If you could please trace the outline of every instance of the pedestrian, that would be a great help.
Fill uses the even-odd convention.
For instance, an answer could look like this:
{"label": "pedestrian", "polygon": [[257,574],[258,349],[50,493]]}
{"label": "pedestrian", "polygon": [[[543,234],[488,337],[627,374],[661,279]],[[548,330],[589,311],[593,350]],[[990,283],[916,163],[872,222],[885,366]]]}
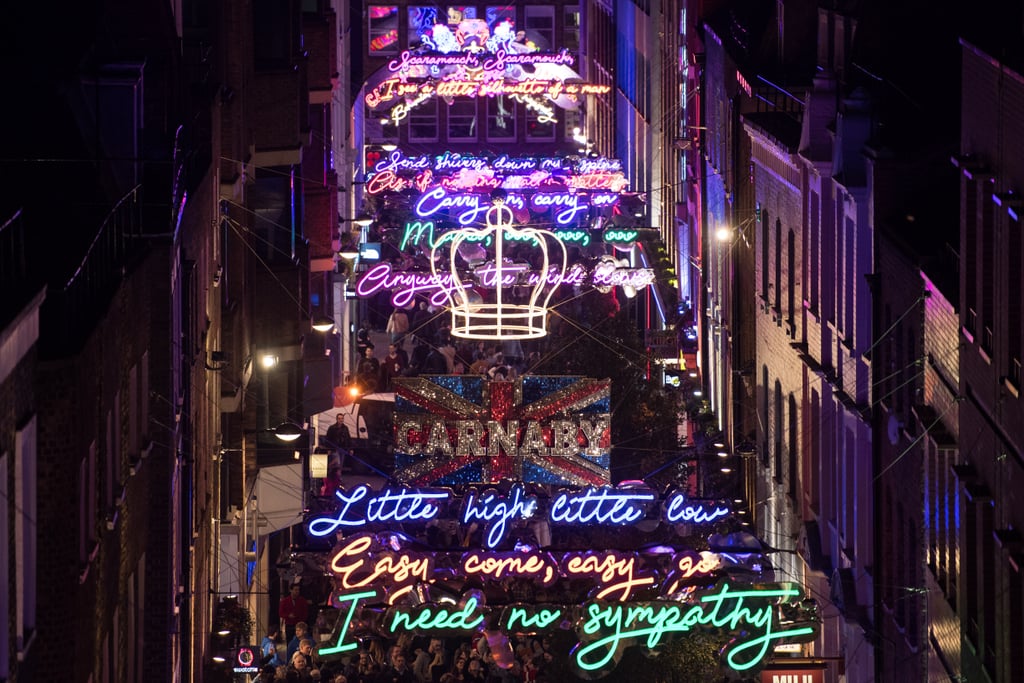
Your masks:
{"label": "pedestrian", "polygon": [[301,642],[309,636],[309,629],[308,624],[304,621],[297,623],[295,629],[294,636],[289,640],[287,648],[287,658],[290,663],[295,653],[298,652]]}
{"label": "pedestrian", "polygon": [[309,616],[309,602],[301,594],[301,585],[296,581],[291,585],[289,594],[280,600],[278,610],[278,615],[285,628],[285,637],[290,640],[295,634],[295,628],[297,624],[306,622]]}
{"label": "pedestrian", "polygon": [[266,667],[271,667],[271,678],[273,675],[273,667],[286,664],[285,660],[278,654],[278,646],[280,638],[280,629],[272,625],[263,639],[261,645],[261,650],[262,656],[261,663]]}
{"label": "pedestrian", "polygon": [[356,345],[358,355],[360,358],[365,357],[365,350],[368,348],[373,349],[375,345],[371,342],[369,329],[365,325],[360,327],[357,332]]}
{"label": "pedestrian", "polygon": [[336,422],[329,427],[323,440],[322,445],[333,450],[349,450],[351,443],[350,431],[344,421],[344,414],[340,412],[336,414]]}
{"label": "pedestrian", "polygon": [[402,375],[408,364],[407,357],[404,350],[400,350],[396,344],[389,344],[388,354],[382,362],[380,366],[381,377],[380,384],[382,390],[386,392],[391,390],[391,380]]}
{"label": "pedestrian", "polygon": [[367,394],[375,392],[378,387],[380,379],[380,363],[374,355],[373,347],[371,346],[364,349],[364,355],[357,368],[357,382],[363,393]]}
{"label": "pedestrian", "polygon": [[334,499],[335,494],[342,485],[342,471],[340,466],[335,465],[328,469],[327,477],[324,478],[320,494],[323,497]]}
{"label": "pedestrian", "polygon": [[390,334],[390,341],[394,344],[403,345],[404,336],[408,333],[410,327],[410,323],[408,315],[404,309],[400,307],[396,307],[389,318],[386,329],[386,332]]}

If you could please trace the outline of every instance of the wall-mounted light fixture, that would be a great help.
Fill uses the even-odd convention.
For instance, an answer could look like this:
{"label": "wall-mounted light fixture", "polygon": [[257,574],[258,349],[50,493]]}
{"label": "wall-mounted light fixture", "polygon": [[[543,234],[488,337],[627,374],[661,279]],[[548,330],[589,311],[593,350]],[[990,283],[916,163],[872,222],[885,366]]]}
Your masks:
{"label": "wall-mounted light fixture", "polygon": [[306,432],[299,426],[290,422],[285,422],[280,424],[272,430],[275,436],[280,440],[286,442],[293,442],[300,438]]}
{"label": "wall-mounted light fixture", "polygon": [[313,317],[311,324],[313,330],[320,332],[330,332],[334,327],[334,320],[328,316],[322,315]]}

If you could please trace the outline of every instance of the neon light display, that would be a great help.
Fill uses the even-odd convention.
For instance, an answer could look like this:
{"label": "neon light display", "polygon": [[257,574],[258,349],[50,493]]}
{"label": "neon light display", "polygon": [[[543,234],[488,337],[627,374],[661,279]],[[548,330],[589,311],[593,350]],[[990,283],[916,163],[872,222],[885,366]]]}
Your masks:
{"label": "neon light display", "polygon": [[489,158],[447,152],[442,155],[407,157],[397,150],[381,157],[375,152],[366,183],[366,192],[375,195],[400,193],[415,189],[420,193],[410,205],[420,219],[445,217],[464,225],[478,222],[490,207],[489,192],[498,188],[508,190],[506,205],[519,212],[528,210],[538,214],[550,214],[547,220],[558,225],[568,225],[584,217],[589,207],[602,208],[614,205],[629,186],[618,160],[600,158],[512,157],[505,155]]}
{"label": "neon light display", "polygon": [[510,420],[503,422],[496,420],[457,420],[453,432],[449,430],[444,420],[417,417],[404,420],[397,425],[396,450],[416,456],[439,452],[451,457],[476,456],[491,457],[537,455],[544,457],[567,457],[580,451],[577,434],[585,434],[584,453],[596,457],[607,454],[600,442],[608,428],[607,416],[592,421],[584,418],[576,421],[556,420],[548,424],[537,421]]}
{"label": "neon light display", "polygon": [[485,618],[485,610],[479,606],[476,597],[471,597],[462,607],[454,609],[437,605],[421,605],[409,608],[392,608],[385,619],[388,633],[395,635],[408,632],[417,633],[426,633],[442,635],[449,634],[471,634],[481,626]]}
{"label": "neon light display", "polygon": [[552,505],[550,514],[552,522],[572,524],[611,524],[615,525],[635,523],[644,517],[648,504],[656,498],[653,493],[635,493],[631,491],[621,491],[605,488],[589,489],[582,492],[561,492],[555,499]]}
{"label": "neon light display", "polygon": [[585,672],[599,670],[613,663],[620,654],[622,645],[643,641],[650,650],[656,648],[667,635],[685,633],[702,626],[728,630],[738,635],[726,648],[724,658],[727,664],[736,671],[746,671],[761,662],[771,653],[776,641],[807,639],[817,632],[813,626],[783,627],[775,607],[779,602],[796,600],[802,596],[802,590],[793,584],[781,584],[775,589],[763,587],[749,590],[737,590],[730,584],[724,583],[710,591],[702,594],[694,605],[668,604],[654,602],[623,605],[587,604],[583,610],[585,617],[579,631],[583,642],[574,652],[574,663]]}
{"label": "neon light display", "polygon": [[763,663],[777,645],[787,642],[806,642],[816,637],[818,628],[814,613],[800,614],[801,620],[786,617],[782,606],[799,604],[805,594],[797,584],[787,583],[747,586],[722,581],[710,589],[695,593],[684,601],[607,602],[600,600],[587,601],[581,606],[553,605],[511,605],[503,608],[486,606],[475,594],[460,604],[423,603],[415,605],[392,605],[382,617],[375,619],[361,605],[378,598],[378,591],[340,591],[333,596],[331,603],[342,611],[334,645],[318,649],[321,656],[349,652],[357,647],[352,626],[357,617],[365,624],[377,623],[369,630],[388,636],[412,633],[427,635],[471,635],[490,622],[506,633],[537,633],[556,628],[574,628],[578,642],[571,655],[572,664],[583,674],[597,675],[615,666],[627,646],[638,645],[654,650],[672,638],[700,629],[727,632],[733,636],[723,651],[723,661],[736,672],[747,671]]}
{"label": "neon light display", "polygon": [[[659,493],[638,482],[608,485],[610,395],[607,382],[578,377],[526,376],[515,381],[489,381],[473,376],[398,377],[395,390],[396,461],[394,479],[405,484],[376,491],[364,484],[335,493],[333,510],[309,519],[310,537],[331,538],[325,565],[333,577],[332,605],[340,610],[333,641],[318,648],[320,656],[340,655],[357,649],[359,638],[409,635],[468,636],[483,631],[489,642],[505,642],[510,635],[572,631],[577,642],[569,657],[579,677],[594,679],[617,665],[627,647],[654,649],[701,629],[721,634],[723,664],[742,674],[762,665],[779,644],[808,642],[818,636],[817,606],[796,583],[774,583],[774,571],[763,549],[750,550],[743,537],[715,542],[733,552],[713,552],[680,545],[697,525],[715,523],[732,513],[717,501],[692,499],[682,490]],[[511,597],[526,582],[542,588],[545,596],[538,604],[524,604]],[[622,539],[639,549],[586,548]]]}
{"label": "neon light display", "polygon": [[[504,95],[532,96],[555,100],[564,96],[574,101],[584,95],[606,95],[612,90],[610,85],[585,83],[565,83],[555,79],[489,80],[484,76],[479,80],[455,80],[429,81],[417,83],[403,81],[401,77],[389,78],[380,83],[365,95],[364,101],[372,110],[410,98],[426,100],[432,97],[476,97]],[[396,122],[403,120],[409,111],[403,111],[398,117],[393,112],[390,117]]]}
{"label": "neon light display", "polygon": [[505,538],[508,522],[513,519],[529,519],[537,509],[536,496],[526,495],[522,486],[514,486],[511,493],[507,498],[492,489],[479,496],[475,491],[471,491],[466,497],[461,521],[465,524],[479,521],[486,524],[486,543],[489,548],[494,548]]}
{"label": "neon light display", "polygon": [[[514,483],[505,494],[492,488],[481,491],[470,489],[460,496],[449,490],[408,488],[390,489],[375,493],[365,485],[359,485],[347,493],[343,489],[336,492],[338,511],[313,517],[306,526],[313,537],[324,537],[340,532],[360,532],[377,525],[395,523],[425,523],[456,516],[463,525],[478,523],[485,527],[487,548],[495,548],[506,540],[511,525],[517,521],[541,518],[552,524],[583,526],[618,526],[636,523],[654,517],[668,524],[708,524],[732,514],[728,507],[711,501],[693,501],[679,490],[666,495],[659,511],[658,497],[653,491],[607,487],[590,487],[580,490],[563,490],[544,502],[526,491],[524,483]],[[557,434],[558,451],[570,455],[577,453],[581,447],[577,440],[583,434],[587,443],[599,443],[605,432],[602,420],[591,422],[585,420],[579,425],[565,420],[552,431]],[[458,439],[466,439],[470,453],[480,457],[492,457],[483,442],[488,436],[480,421],[466,420],[457,422]],[[512,447],[509,430],[500,427],[500,448]],[[536,438],[538,451],[544,437],[538,426],[533,437],[523,436],[524,443]],[[448,432],[442,421],[434,420],[430,432]],[[398,448],[408,448],[408,440],[399,442]],[[593,446],[600,454],[602,446]]]}
{"label": "neon light display", "polygon": [[636,554],[611,551],[600,553],[589,552],[583,553],[569,553],[564,556],[562,563],[564,574],[570,578],[594,578],[600,580],[600,588],[594,597],[598,599],[608,599],[617,595],[618,599],[622,601],[628,600],[636,589],[653,586],[658,578],[652,570],[643,571],[639,570],[639,560]]}
{"label": "neon light display", "polygon": [[[455,291],[454,280],[450,274],[435,275],[419,271],[395,271],[390,263],[380,263],[365,272],[356,283],[355,290],[358,297],[370,297],[384,290],[392,291],[391,301],[395,306],[408,307],[417,296],[427,296],[434,305],[444,306],[448,294]],[[548,273],[547,281],[552,284],[574,286],[589,284],[600,287],[627,285],[639,290],[655,282],[655,275],[652,269],[628,269],[605,265],[591,273],[578,264],[569,268],[563,277],[552,272]],[[471,288],[475,286],[494,287],[496,283],[489,275],[494,272],[485,265],[479,269],[479,276],[487,281],[475,283],[470,279],[463,279],[462,286]],[[532,286],[540,280],[540,273],[524,271],[514,284]]]}
{"label": "neon light display", "polygon": [[258,650],[250,646],[245,646],[240,648],[236,651],[235,662],[232,669],[234,674],[246,674],[259,673],[260,669],[257,654]]}
{"label": "neon light display", "polygon": [[[559,225],[567,225],[585,216],[590,207],[610,207],[619,200],[618,192],[606,192],[580,193],[567,191],[563,192],[536,192],[527,197],[515,192],[509,193],[505,202],[512,210],[530,209],[537,213],[546,213],[550,211],[553,222]],[[452,193],[444,187],[439,185],[423,193],[413,203],[413,211],[418,218],[427,219],[437,215],[449,215],[462,226],[478,223],[491,206],[490,197],[479,193]]]}
{"label": "neon light display", "polygon": [[499,581],[509,577],[530,578],[545,586],[552,585],[559,576],[559,566],[550,554],[535,552],[497,552],[480,550],[467,553],[463,556],[461,565],[462,571],[467,577],[479,577],[486,580]]}
{"label": "neon light display", "polygon": [[[443,502],[449,499],[450,494],[446,492],[414,491],[403,489],[396,491],[386,490],[376,495],[371,495],[369,486],[360,485],[347,495],[341,490],[336,491],[335,496],[342,502],[337,517],[331,518],[318,517],[311,521],[308,528],[311,534],[318,537],[333,533],[339,528],[351,527],[361,528],[371,523],[388,522],[400,523],[405,522],[424,522],[436,518],[441,508],[435,502]],[[352,513],[353,507],[362,501],[364,509],[363,513]]]}
{"label": "neon light display", "polygon": [[571,376],[524,376],[512,381],[487,382],[480,376],[463,375],[455,376],[397,378],[395,382],[396,478],[406,484],[443,486],[472,483],[495,484],[505,479],[565,485],[606,485],[609,480],[609,381]]}
{"label": "neon light display", "polygon": [[627,229],[616,228],[612,229],[606,229],[603,233],[603,241],[607,243],[619,245],[633,244],[636,240],[639,234],[638,230],[632,229]]}

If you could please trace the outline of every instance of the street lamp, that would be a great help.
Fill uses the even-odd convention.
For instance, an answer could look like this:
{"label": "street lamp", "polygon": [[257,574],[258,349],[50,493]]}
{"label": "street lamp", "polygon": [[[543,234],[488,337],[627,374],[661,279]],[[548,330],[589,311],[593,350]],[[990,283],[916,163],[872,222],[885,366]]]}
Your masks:
{"label": "street lamp", "polygon": [[313,330],[320,332],[328,332],[334,328],[334,320],[326,315],[320,315],[313,318],[311,325]]}
{"label": "street lamp", "polygon": [[301,427],[290,422],[285,422],[280,424],[272,430],[277,439],[287,443],[293,442],[300,438],[305,432]]}
{"label": "street lamp", "polygon": [[362,212],[354,218],[343,218],[339,216],[339,223],[352,223],[361,228],[369,227],[375,220],[372,215],[364,211]]}

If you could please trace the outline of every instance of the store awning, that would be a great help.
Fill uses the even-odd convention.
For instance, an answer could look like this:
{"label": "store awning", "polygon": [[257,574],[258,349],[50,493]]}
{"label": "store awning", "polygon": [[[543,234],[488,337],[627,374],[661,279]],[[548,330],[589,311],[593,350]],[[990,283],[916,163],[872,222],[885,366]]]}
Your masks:
{"label": "store awning", "polygon": [[254,492],[257,502],[260,535],[266,535],[301,522],[303,518],[303,474],[301,461],[293,463],[260,468],[254,486]]}

